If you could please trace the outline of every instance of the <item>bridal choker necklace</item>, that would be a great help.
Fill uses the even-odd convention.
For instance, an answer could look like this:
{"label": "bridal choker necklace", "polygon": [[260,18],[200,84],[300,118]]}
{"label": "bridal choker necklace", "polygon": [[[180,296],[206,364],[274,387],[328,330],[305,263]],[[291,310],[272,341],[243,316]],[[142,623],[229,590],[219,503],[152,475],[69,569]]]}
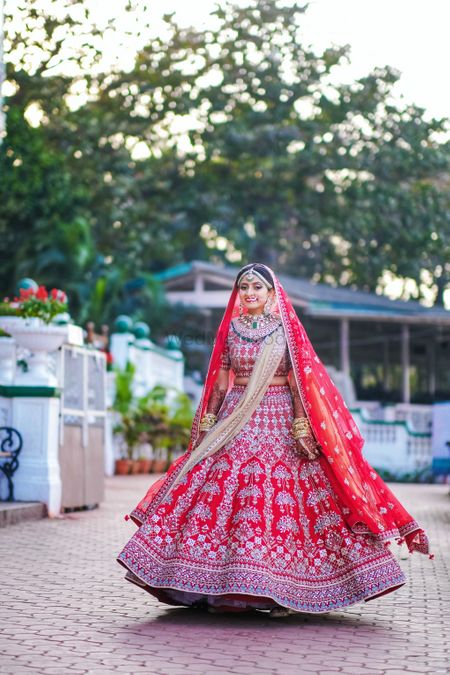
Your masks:
{"label": "bridal choker necklace", "polygon": [[232,320],[230,326],[232,331],[241,339],[247,342],[259,342],[273,333],[278,329],[281,324],[281,320],[277,317],[272,315],[269,322],[265,322],[263,326],[259,325],[256,329],[252,327],[242,320],[242,317]]}
{"label": "bridal choker necklace", "polygon": [[272,324],[274,320],[273,314],[262,314],[258,315],[244,314],[239,317],[239,321],[247,328],[257,329]]}

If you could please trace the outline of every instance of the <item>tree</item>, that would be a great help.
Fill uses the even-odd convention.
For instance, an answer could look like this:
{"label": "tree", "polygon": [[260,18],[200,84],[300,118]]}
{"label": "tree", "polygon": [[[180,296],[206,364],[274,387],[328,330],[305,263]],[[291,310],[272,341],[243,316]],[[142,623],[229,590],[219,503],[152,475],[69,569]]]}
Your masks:
{"label": "tree", "polygon": [[203,158],[198,158],[196,172],[204,212],[216,231],[231,239],[246,259],[259,259],[297,275],[375,290],[385,270],[417,280],[419,286],[424,268],[439,285],[438,301],[442,302],[442,290],[448,283],[448,245],[441,247],[450,238],[449,191],[441,179],[449,172],[449,144],[441,141],[448,121],[424,118],[424,110],[412,105],[402,108],[391,103],[393,88],[399,76],[392,68],[379,69],[350,85],[332,85],[332,70],[348,57],[345,49],[330,49],[319,55],[303,48],[297,36],[304,9],[266,0],[243,8],[228,6],[215,12],[220,26],[202,41],[191,36],[184,41],[195,46],[195,55],[203,57],[201,70],[189,96],[205,111],[202,125],[191,132],[192,146],[202,147]]}
{"label": "tree", "polygon": [[[233,261],[257,259],[299,276],[373,289],[380,288],[385,270],[435,288],[438,303],[448,285],[449,207],[449,144],[441,141],[446,121],[424,119],[423,109],[392,104],[392,90],[399,76],[392,68],[381,68],[349,85],[335,84],[334,71],[349,55],[347,49],[331,48],[318,55],[302,44],[299,33],[305,8],[285,5],[279,0],[249,0],[246,6],[221,5],[214,11],[211,26],[205,30],[179,27],[172,16],[166,16],[164,30],[155,35],[140,2],[126,2],[127,11],[140,18],[133,40],[140,43],[132,69],[125,71],[102,60],[103,30],[115,30],[119,41],[129,40],[118,25],[96,26],[85,6],[74,0],[51,2],[44,8],[35,0],[20,2],[21,23],[7,19],[8,79],[15,91],[7,100],[9,132],[0,161],[7,178],[0,192],[7,206],[0,220],[0,233],[14,254],[4,259],[2,287],[26,270],[37,269],[49,282],[64,273],[75,295],[76,316],[104,315],[126,306],[142,318],[160,304],[152,290],[138,298],[134,289],[153,272],[192,258]],[[35,129],[28,122],[32,110],[41,118]],[[75,91],[85,92],[74,107]],[[161,312],[154,311],[155,320],[161,323]]]}

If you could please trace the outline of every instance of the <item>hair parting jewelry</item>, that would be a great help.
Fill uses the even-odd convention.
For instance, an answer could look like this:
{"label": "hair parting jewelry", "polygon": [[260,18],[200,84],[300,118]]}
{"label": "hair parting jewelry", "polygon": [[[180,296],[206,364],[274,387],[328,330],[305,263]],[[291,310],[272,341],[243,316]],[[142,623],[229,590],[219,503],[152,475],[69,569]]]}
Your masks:
{"label": "hair parting jewelry", "polygon": [[250,282],[252,282],[255,276],[269,289],[273,289],[273,285],[259,272],[253,267],[249,268],[251,269],[246,269],[240,273],[236,282],[239,286],[241,280],[243,277]]}

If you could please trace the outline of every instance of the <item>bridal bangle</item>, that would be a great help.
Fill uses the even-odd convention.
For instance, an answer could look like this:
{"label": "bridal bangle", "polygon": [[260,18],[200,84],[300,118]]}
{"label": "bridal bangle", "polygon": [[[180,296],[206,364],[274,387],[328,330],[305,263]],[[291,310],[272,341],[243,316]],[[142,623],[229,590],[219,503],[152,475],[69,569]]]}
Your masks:
{"label": "bridal bangle", "polygon": [[296,440],[310,436],[312,436],[312,431],[307,417],[302,417],[300,418],[294,418],[292,426],[292,435]]}
{"label": "bridal bangle", "polygon": [[206,413],[202,418],[200,422],[200,426],[199,427],[200,431],[207,431],[209,430],[216,424],[217,420],[217,416],[212,413]]}

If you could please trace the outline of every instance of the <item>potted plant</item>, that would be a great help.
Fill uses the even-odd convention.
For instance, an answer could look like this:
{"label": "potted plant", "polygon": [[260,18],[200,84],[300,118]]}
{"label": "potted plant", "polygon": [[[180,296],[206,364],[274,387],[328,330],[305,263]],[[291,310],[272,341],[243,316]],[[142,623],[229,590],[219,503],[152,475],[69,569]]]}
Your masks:
{"label": "potted plant", "polygon": [[67,309],[67,295],[59,289],[52,289],[49,293],[44,286],[33,287],[27,288],[21,288],[19,296],[11,301],[6,297],[0,307],[0,327],[14,338],[18,346],[30,351],[31,355],[27,360],[28,368],[17,376],[16,381],[21,384],[53,386],[57,384],[56,377],[51,370],[48,355],[59,348],[67,334],[67,327],[50,325],[52,320]]}
{"label": "potted plant", "polygon": [[188,395],[182,392],[176,391],[174,401],[171,410],[170,422],[172,430],[172,443],[169,458],[170,463],[172,462],[185,451],[190,439],[192,423],[194,414],[192,407],[192,402]]}
{"label": "potted plant", "polygon": [[163,446],[155,448],[155,459],[153,463],[153,469],[154,473],[164,473],[168,467],[168,448]]}
{"label": "potted plant", "polygon": [[187,395],[158,385],[145,396],[133,401],[132,384],[135,367],[128,363],[125,370],[116,372],[116,393],[113,409],[121,414],[121,421],[114,429],[115,434],[120,436],[123,456],[120,466],[127,464],[128,472],[148,472],[163,473],[177,454],[181,454],[188,444],[192,419],[191,401]]}
{"label": "potted plant", "polygon": [[131,466],[130,462],[127,458],[121,457],[123,458],[116,459],[115,462],[115,474],[118,475],[128,475],[130,472]]}
{"label": "potted plant", "polygon": [[114,369],[115,377],[115,389],[114,402],[111,408],[122,415],[129,413],[133,406],[133,391],[132,386],[135,373],[135,367],[132,363],[128,362],[123,370],[116,368]]}
{"label": "potted plant", "polygon": [[166,469],[167,463],[167,454],[169,427],[165,410],[158,407],[154,408],[145,408],[139,411],[139,424],[142,436],[150,443],[153,449],[153,457],[151,461],[151,468],[154,473],[161,473]]}
{"label": "potted plant", "polygon": [[140,453],[138,457],[139,467],[139,472],[146,474],[151,472],[154,459],[152,455],[153,455],[153,451],[151,445],[147,442],[143,442],[139,447],[139,451]]}
{"label": "potted plant", "polygon": [[186,394],[158,385],[137,403],[141,413],[140,423],[142,431],[154,448],[154,458],[152,470],[156,473],[161,473],[166,470],[177,454],[183,453],[189,441],[193,413],[190,399]]}
{"label": "potted plant", "polygon": [[140,439],[140,434],[133,411],[123,416],[121,420],[113,429],[114,434],[119,436],[121,441],[121,447],[122,457],[116,461],[116,472],[121,474],[136,473],[140,469],[135,457],[135,451]]}
{"label": "potted plant", "polygon": [[120,421],[113,427],[113,432],[118,440],[121,456],[115,462],[115,473],[119,475],[128,475],[131,471],[132,463],[132,459],[128,445],[130,439],[131,415],[133,398],[132,383],[135,369],[133,365],[128,362],[124,370],[114,369],[115,374],[114,389],[114,401],[111,409],[120,415]]}
{"label": "potted plant", "polygon": [[151,469],[152,469],[153,463],[154,460],[150,459],[145,456],[141,455],[138,457],[139,469],[139,473],[141,473],[145,474],[150,473]]}

